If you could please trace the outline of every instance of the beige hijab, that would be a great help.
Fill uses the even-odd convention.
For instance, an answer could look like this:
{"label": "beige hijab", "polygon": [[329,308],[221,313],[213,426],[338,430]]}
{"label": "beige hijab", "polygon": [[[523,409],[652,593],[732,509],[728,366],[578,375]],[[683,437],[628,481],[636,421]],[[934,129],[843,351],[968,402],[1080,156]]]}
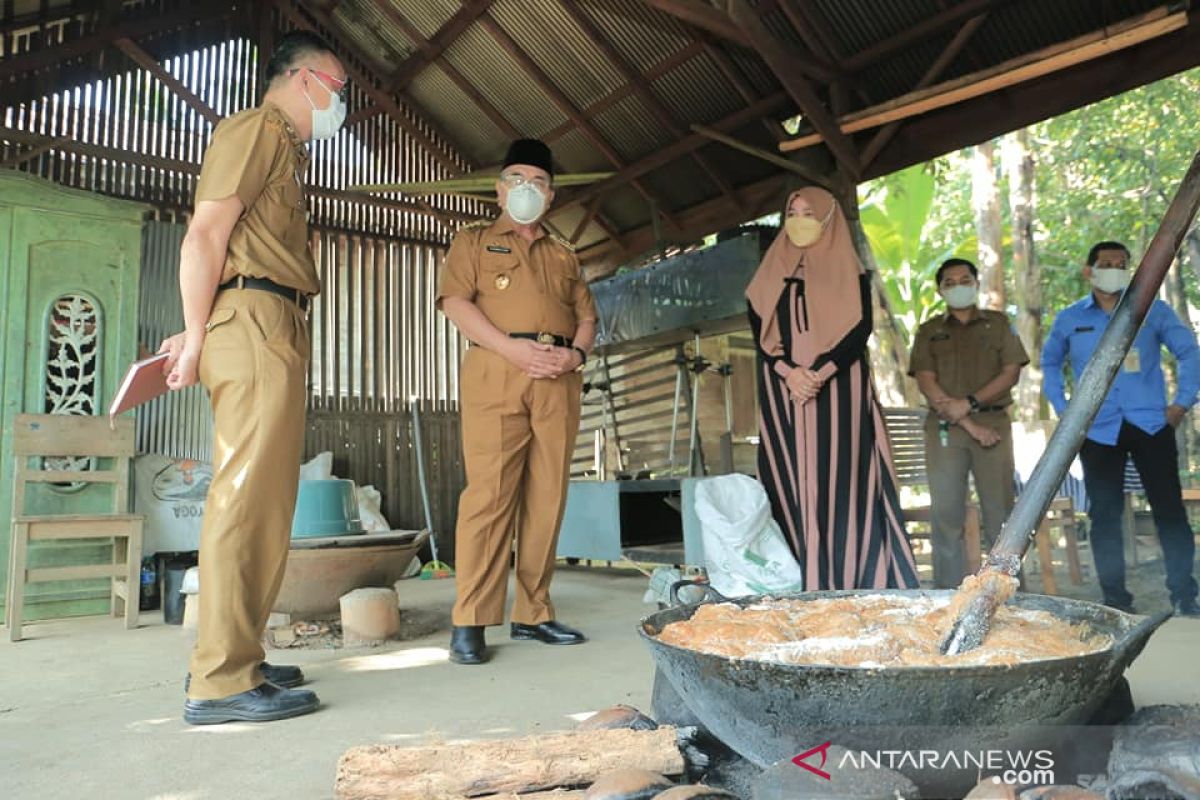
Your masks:
{"label": "beige hijab", "polygon": [[[810,366],[817,357],[839,343],[863,318],[859,297],[859,278],[861,268],[848,223],[841,208],[829,192],[817,187],[806,187],[790,195],[784,208],[784,221],[788,209],[796,197],[802,197],[808,202],[818,220],[826,220],[820,240],[805,249],[792,244],[782,227],[747,287],[746,296],[755,313],[761,318],[760,345],[765,353],[772,356],[787,355],[802,366]],[[784,290],[784,279],[795,275],[800,266],[804,268],[805,293],[810,334],[794,344],[792,353],[784,354],[777,316],[778,299]]]}

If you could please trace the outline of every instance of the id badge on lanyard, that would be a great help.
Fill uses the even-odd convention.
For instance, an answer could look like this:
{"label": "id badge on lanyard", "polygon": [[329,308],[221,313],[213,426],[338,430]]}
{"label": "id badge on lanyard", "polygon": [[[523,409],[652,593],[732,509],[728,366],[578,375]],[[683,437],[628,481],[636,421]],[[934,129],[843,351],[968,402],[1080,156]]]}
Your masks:
{"label": "id badge on lanyard", "polygon": [[1132,345],[1124,360],[1122,368],[1124,372],[1133,373],[1140,373],[1140,355],[1136,345]]}

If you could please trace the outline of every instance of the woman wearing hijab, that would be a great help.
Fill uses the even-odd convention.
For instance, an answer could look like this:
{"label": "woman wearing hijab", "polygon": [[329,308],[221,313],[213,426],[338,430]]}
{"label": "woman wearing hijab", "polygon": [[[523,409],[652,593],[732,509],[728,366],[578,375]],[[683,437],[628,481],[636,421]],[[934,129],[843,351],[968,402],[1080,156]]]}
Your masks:
{"label": "woman wearing hijab", "polygon": [[810,186],[788,197],[783,226],[747,288],[749,316],[760,357],[760,422],[759,475],[771,500],[773,513],[805,573],[805,590],[865,588],[917,588],[919,578],[904,528],[886,432],[871,380],[866,345],[872,330],[870,283],[857,256],[845,215],[829,192]]}

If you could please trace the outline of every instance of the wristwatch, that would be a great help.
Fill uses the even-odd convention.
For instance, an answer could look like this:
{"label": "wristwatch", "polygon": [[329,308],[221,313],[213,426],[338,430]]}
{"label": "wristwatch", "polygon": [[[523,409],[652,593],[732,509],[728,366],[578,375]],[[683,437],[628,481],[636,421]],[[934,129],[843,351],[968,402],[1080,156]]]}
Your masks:
{"label": "wristwatch", "polygon": [[574,370],[581,373],[586,365],[587,359],[587,353],[581,348],[577,346],[573,346],[573,349],[579,354],[581,358],[581,362],[579,366]]}
{"label": "wristwatch", "polygon": [[978,400],[973,394],[968,394],[966,398],[970,405],[972,413],[977,413],[981,410],[981,406]]}

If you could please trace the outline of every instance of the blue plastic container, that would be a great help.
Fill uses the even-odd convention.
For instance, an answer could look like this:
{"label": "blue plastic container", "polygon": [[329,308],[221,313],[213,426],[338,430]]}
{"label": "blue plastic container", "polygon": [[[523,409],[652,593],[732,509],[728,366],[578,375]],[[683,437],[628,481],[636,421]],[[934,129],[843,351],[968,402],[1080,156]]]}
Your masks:
{"label": "blue plastic container", "polygon": [[350,480],[336,479],[332,480],[300,480],[291,534],[293,539],[362,534],[366,533],[358,511],[354,482]]}

